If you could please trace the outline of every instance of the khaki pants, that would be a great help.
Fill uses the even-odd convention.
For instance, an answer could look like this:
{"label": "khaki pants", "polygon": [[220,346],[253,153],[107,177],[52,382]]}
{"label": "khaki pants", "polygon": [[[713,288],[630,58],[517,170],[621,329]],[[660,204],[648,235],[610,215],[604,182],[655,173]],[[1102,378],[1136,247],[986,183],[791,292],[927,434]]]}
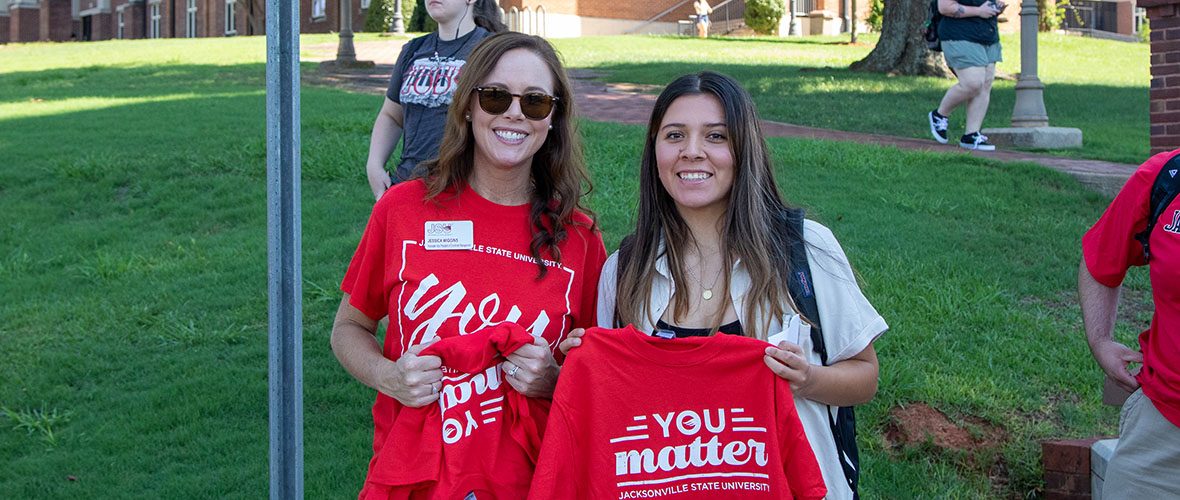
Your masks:
{"label": "khaki pants", "polygon": [[1120,419],[1120,434],[1117,446],[1108,464],[1102,495],[1102,499],[1149,499],[1180,498],[1180,428],[1165,419],[1140,389],[1130,395],[1123,406]]}

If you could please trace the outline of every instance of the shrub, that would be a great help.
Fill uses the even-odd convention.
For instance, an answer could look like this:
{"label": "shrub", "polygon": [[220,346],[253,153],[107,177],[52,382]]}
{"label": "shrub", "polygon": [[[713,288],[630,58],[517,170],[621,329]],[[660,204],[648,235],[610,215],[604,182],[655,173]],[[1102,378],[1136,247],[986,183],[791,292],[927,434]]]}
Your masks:
{"label": "shrub", "polygon": [[1040,16],[1038,24],[1038,30],[1044,32],[1053,31],[1061,27],[1067,15],[1073,15],[1076,21],[1081,22],[1080,16],[1075,9],[1071,14],[1067,8],[1070,4],[1070,0],[1058,0],[1050,4],[1051,0],[1037,0]]}
{"label": "shrub", "polygon": [[783,0],[749,0],[746,5],[745,21],[747,25],[757,33],[766,35],[774,33],[778,29],[780,20],[787,13]]}
{"label": "shrub", "polygon": [[[399,0],[371,0],[370,6],[367,12],[363,29],[366,32],[385,32],[390,31],[394,9],[395,2]],[[410,26],[410,22],[412,15],[415,10],[415,0],[401,0],[402,6],[403,25],[407,31],[413,31]]]}
{"label": "shrub", "polygon": [[875,32],[880,33],[882,28],[883,14],[883,0],[872,0],[870,6],[870,13],[866,21],[869,25],[872,31]]}
{"label": "shrub", "polygon": [[431,32],[437,30],[437,23],[429,16],[425,6],[424,0],[417,0],[413,9],[413,13],[407,26],[407,31],[422,32]]}

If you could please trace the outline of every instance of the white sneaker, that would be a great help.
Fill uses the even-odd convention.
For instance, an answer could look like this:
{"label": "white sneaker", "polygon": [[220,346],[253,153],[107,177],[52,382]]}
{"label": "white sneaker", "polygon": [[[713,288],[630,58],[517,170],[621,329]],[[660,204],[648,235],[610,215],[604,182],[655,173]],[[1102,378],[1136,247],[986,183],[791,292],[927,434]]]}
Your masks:
{"label": "white sneaker", "polygon": [[961,136],[960,146],[967,149],[973,150],[992,151],[996,149],[995,146],[987,142],[988,138],[977,131],[973,133]]}

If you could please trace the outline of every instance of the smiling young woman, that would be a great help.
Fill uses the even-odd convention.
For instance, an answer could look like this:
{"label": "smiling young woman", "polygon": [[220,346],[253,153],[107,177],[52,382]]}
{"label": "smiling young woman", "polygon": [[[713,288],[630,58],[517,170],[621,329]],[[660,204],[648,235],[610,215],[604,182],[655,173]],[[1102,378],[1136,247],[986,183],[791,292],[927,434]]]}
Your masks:
{"label": "smiling young woman", "polygon": [[[553,48],[542,38],[508,31],[485,39],[471,54],[456,85],[437,159],[423,161],[424,176],[392,186],[378,201],[341,286],[344,293],[330,338],[333,350],[343,367],[362,383],[379,391],[374,406],[374,455],[360,499],[421,498],[524,498],[533,472],[531,463],[513,446],[497,447],[500,433],[494,416],[462,428],[463,449],[448,449],[444,466],[433,468],[434,482],[410,476],[427,465],[423,457],[438,457],[439,435],[424,435],[424,428],[396,424],[407,409],[434,406],[460,376],[450,372],[445,380],[440,356],[420,355],[435,339],[454,339],[505,322],[515,322],[532,334],[533,342],[513,351],[500,366],[492,365],[485,379],[502,381],[527,398],[552,398],[558,371],[553,350],[572,329],[593,326],[597,280],[606,253],[591,212],[582,207],[582,196],[590,186],[575,126],[568,78]],[[379,320],[389,317],[389,329],[383,346],[375,339]]]}

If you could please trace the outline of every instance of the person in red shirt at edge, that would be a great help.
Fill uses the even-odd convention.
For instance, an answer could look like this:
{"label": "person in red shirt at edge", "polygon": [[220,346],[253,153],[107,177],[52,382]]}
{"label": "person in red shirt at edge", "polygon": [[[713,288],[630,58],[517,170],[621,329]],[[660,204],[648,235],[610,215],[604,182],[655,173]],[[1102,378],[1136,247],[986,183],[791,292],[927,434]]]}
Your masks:
{"label": "person in red shirt at edge", "polygon": [[[862,293],[846,256],[830,230],[814,220],[804,220],[801,235],[782,219],[788,208],[780,197],[769,153],[751,97],[736,81],[725,75],[706,71],[678,77],[657,99],[648,127],[641,165],[637,223],[626,258],[616,251],[605,263],[599,284],[597,321],[600,327],[619,327],[630,324],[643,333],[678,337],[707,336],[719,331],[769,341],[754,363],[788,381],[797,412],[823,477],[828,500],[852,500],[855,494],[847,482],[829,422],[829,406],[853,406],[870,401],[877,391],[878,361],[872,343],[888,326]],[[795,276],[789,259],[790,242],[801,239],[805,245],[828,361],[825,365],[812,345],[807,320],[799,318],[787,286]],[[577,331],[560,346],[564,353],[582,343]]]}
{"label": "person in red shirt at edge", "polygon": [[[1087,340],[1096,362],[1114,383],[1132,393],[1124,403],[1121,413],[1118,444],[1108,464],[1102,495],[1104,499],[1180,498],[1180,384],[1180,216],[1180,196],[1166,207],[1149,237],[1150,259],[1145,258],[1144,248],[1134,235],[1146,229],[1153,183],[1170,158],[1180,151],[1156,154],[1136,170],[1097,222],[1082,238],[1083,255],[1078,276],[1080,302]],[[1122,282],[1129,267],[1148,265],[1155,311],[1149,329],[1139,335],[1139,352],[1113,341],[1113,332]],[[1128,370],[1129,363],[1143,363],[1136,376]]]}
{"label": "person in red shirt at edge", "polygon": [[[515,351],[500,365],[502,379],[524,396],[551,399],[559,369],[553,352],[570,330],[594,325],[597,280],[606,253],[592,214],[582,206],[582,196],[590,186],[575,121],[571,85],[556,52],[543,38],[510,32],[490,36],[472,51],[457,84],[438,158],[426,162],[423,177],[395,185],[377,203],[340,288],[345,292],[332,329],[331,346],[341,365],[360,382],[378,391],[373,409],[374,427],[373,458],[360,498],[438,498],[448,500],[494,497],[486,491],[439,492],[427,488],[407,493],[405,488],[373,481],[373,464],[382,452],[392,423],[403,408],[418,408],[438,402],[444,371],[439,357],[417,355],[436,339],[468,334],[505,321],[520,324],[536,339]],[[510,478],[492,478],[497,484],[529,485],[531,467]],[[383,347],[375,340],[380,319],[390,319]],[[442,436],[423,436],[422,440],[443,440]],[[463,432],[479,432],[478,426],[470,425]],[[461,475],[463,471],[446,471],[449,476]]]}

